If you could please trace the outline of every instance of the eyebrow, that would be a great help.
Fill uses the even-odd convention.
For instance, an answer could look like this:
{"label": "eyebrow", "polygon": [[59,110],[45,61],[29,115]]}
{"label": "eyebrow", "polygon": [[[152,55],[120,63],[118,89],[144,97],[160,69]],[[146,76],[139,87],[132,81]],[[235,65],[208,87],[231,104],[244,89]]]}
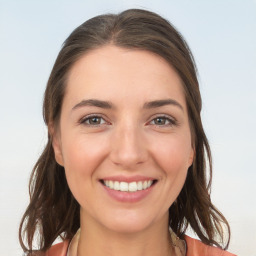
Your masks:
{"label": "eyebrow", "polygon": [[93,106],[105,109],[109,109],[113,108],[113,106],[110,102],[106,101],[99,100],[95,99],[89,99],[87,100],[83,100],[77,104],[71,109],[74,110],[81,107],[88,106]]}
{"label": "eyebrow", "polygon": [[162,100],[158,100],[147,102],[144,104],[143,108],[148,109],[156,108],[168,105],[173,105],[179,107],[183,112],[184,110],[181,104],[176,101],[177,100],[169,99],[164,99]]}
{"label": "eyebrow", "polygon": [[[90,99],[86,100],[83,100],[77,104],[71,109],[74,110],[81,107],[89,106],[93,106],[105,109],[110,109],[114,108],[113,104],[107,101],[105,101],[94,99]],[[171,99],[164,99],[160,100],[156,100],[148,102],[146,102],[143,106],[144,109],[149,109],[156,108],[168,105],[173,105],[179,107],[183,112],[184,110],[182,106],[182,105],[175,100]]]}

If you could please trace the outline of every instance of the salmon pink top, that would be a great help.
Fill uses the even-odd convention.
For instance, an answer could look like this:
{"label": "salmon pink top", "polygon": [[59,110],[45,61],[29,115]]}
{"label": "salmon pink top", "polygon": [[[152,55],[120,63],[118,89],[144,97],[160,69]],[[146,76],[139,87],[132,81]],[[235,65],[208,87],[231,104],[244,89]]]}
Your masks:
{"label": "salmon pink top", "polygon": [[[187,249],[186,256],[236,256],[233,254],[215,247],[209,246],[204,244],[200,241],[192,238],[188,236],[185,236],[185,240],[187,245]],[[69,241],[67,240],[63,242],[53,246],[47,251],[45,256],[67,256],[68,247],[69,245]]]}

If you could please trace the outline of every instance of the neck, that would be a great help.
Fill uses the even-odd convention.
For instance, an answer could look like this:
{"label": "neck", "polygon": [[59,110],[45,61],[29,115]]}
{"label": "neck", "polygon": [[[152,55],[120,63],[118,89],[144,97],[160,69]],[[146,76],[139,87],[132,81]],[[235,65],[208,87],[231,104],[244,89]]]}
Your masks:
{"label": "neck", "polygon": [[170,256],[175,254],[170,242],[170,235],[168,229],[168,217],[163,221],[141,231],[137,232],[117,232],[102,226],[98,223],[96,223],[87,216],[81,216],[81,229],[80,236],[78,240],[77,256],[115,256],[119,255],[126,256],[130,255],[137,256],[158,256]]}

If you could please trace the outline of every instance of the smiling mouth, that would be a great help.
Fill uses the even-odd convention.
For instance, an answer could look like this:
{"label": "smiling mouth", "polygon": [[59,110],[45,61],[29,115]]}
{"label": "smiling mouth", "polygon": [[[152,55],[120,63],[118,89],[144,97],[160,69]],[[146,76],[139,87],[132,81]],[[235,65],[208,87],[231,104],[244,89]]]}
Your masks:
{"label": "smiling mouth", "polygon": [[136,182],[136,181],[131,182],[127,182],[121,181],[122,182],[117,181],[107,180],[100,180],[101,183],[105,186],[113,190],[124,192],[134,192],[148,189],[149,188],[154,185],[157,181],[158,180],[150,180],[140,181]]}

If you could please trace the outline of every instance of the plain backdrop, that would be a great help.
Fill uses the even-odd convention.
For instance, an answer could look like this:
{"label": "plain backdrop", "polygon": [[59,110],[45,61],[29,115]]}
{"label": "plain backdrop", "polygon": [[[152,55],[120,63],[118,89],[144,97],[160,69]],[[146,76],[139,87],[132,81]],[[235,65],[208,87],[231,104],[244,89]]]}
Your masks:
{"label": "plain backdrop", "polygon": [[173,23],[184,36],[191,48],[197,64],[203,101],[203,123],[213,152],[214,174],[212,192],[213,201],[229,220],[232,231],[232,236],[229,250],[241,256],[255,256],[256,228],[256,170],[255,166],[256,152],[256,50],[256,0],[154,0],[134,1],[108,0],[78,1],[57,0],[53,1],[0,0],[0,254],[5,256],[22,255],[18,240],[18,228],[19,222],[28,202],[28,179],[33,166],[44,146],[47,136],[42,117],[42,99],[45,86],[53,64],[63,42],[72,30],[89,18],[104,13],[112,12],[116,13],[128,8],[142,8],[159,13]]}

